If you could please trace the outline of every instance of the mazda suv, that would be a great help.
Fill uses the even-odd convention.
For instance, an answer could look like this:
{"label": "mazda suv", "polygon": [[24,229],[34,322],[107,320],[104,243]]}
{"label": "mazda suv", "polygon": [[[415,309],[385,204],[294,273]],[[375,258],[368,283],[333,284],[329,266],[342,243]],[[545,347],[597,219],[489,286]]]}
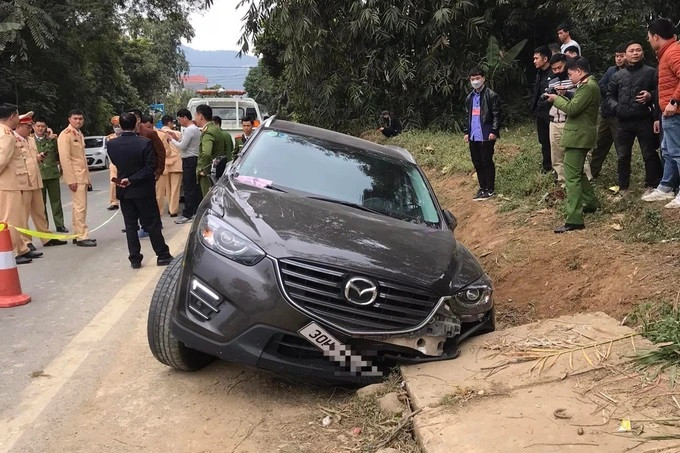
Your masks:
{"label": "mazda suv", "polygon": [[456,218],[441,207],[422,170],[406,150],[382,145],[315,127],[271,118],[258,128],[237,159],[228,164],[222,177],[202,201],[189,234],[185,250],[163,273],[153,294],[148,321],[148,339],[153,354],[161,363],[182,370],[199,370],[216,357],[260,368],[279,374],[321,383],[367,383],[381,380],[395,365],[456,358],[460,341],[471,335],[492,331],[495,325],[492,282],[473,255],[455,237]]}

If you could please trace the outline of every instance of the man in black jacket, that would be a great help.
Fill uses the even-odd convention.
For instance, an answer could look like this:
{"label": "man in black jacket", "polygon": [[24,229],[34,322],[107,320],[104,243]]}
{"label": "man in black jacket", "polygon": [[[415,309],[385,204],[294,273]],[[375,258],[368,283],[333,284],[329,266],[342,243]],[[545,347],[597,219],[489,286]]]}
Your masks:
{"label": "man in black jacket", "polygon": [[480,189],[472,200],[482,201],[495,197],[495,167],[493,158],[495,143],[500,134],[501,108],[500,97],[493,91],[485,85],[484,72],[478,68],[473,68],[469,74],[473,90],[467,97],[466,102],[467,122],[463,125],[465,134],[464,138],[465,142],[469,143],[471,158],[477,173]]}
{"label": "man in black jacket", "polygon": [[552,170],[550,136],[549,137],[550,122],[549,111],[551,107],[542,96],[545,92],[553,75],[549,63],[552,53],[550,49],[546,46],[538,47],[534,52],[533,59],[537,72],[533,90],[533,99],[531,109],[533,115],[536,119],[536,127],[542,154],[542,170],[547,173]]}
{"label": "man in black jacket", "polygon": [[161,231],[161,221],[155,194],[156,177],[156,159],[151,140],[137,135],[134,131],[137,124],[137,117],[132,113],[125,113],[120,116],[120,125],[123,130],[122,135],[115,140],[110,141],[108,147],[108,154],[111,161],[118,169],[116,193],[124,219],[130,261],[133,269],[140,268],[143,257],[137,231],[139,223],[148,232],[152,246],[157,256],[157,265],[162,266],[167,265],[173,260]]}
{"label": "man in black jacket", "polygon": [[615,65],[610,66],[599,81],[599,86],[601,94],[601,107],[597,135],[597,145],[592,154],[591,169],[594,178],[600,174],[603,165],[617,134],[617,120],[615,115],[609,107],[606,99],[612,77],[620,70],[625,67],[626,63],[625,56],[626,48],[626,44],[620,44],[615,51]]}
{"label": "man in black jacket", "polygon": [[386,110],[381,113],[381,117],[384,125],[378,129],[381,132],[387,137],[392,137],[397,135],[401,133],[403,129],[399,119],[392,113]]}
{"label": "man in black jacket", "polygon": [[619,189],[624,191],[629,189],[631,168],[632,147],[636,136],[639,143],[645,165],[645,184],[649,191],[656,187],[661,179],[663,171],[661,161],[656,149],[656,142],[653,129],[654,115],[654,101],[657,97],[657,70],[644,64],[643,59],[644,55],[641,43],[633,41],[626,45],[626,67],[615,73],[609,85],[609,91],[607,95],[607,105],[617,117],[618,123],[616,146],[618,157],[618,181]]}

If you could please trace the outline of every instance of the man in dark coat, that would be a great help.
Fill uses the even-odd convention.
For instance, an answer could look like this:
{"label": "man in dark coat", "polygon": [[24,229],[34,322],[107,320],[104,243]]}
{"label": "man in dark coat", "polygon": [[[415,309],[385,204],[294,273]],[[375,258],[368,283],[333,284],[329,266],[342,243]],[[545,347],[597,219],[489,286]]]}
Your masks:
{"label": "man in dark coat", "polygon": [[403,128],[399,119],[395,115],[390,112],[386,110],[381,113],[381,117],[384,125],[378,129],[381,132],[387,137],[394,137],[402,132]]}
{"label": "man in dark coat", "polygon": [[118,171],[116,194],[124,219],[130,260],[132,268],[136,269],[140,268],[143,257],[137,231],[139,223],[148,232],[152,246],[157,256],[157,264],[161,266],[168,265],[173,259],[162,234],[160,215],[155,195],[156,174],[156,159],[151,140],[138,136],[135,132],[137,119],[133,113],[124,113],[120,118],[120,125],[123,130],[122,135],[108,144],[108,152],[110,160],[117,167]]}

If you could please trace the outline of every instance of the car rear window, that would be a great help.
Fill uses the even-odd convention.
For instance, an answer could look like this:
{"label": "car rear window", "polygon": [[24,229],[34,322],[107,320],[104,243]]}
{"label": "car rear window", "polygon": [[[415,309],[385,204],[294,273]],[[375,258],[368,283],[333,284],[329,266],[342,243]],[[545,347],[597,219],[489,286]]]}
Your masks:
{"label": "car rear window", "polygon": [[104,138],[85,138],[84,140],[86,149],[87,148],[95,148],[102,147],[104,142]]}
{"label": "car rear window", "polygon": [[240,176],[247,176],[270,181],[277,187],[360,205],[393,217],[416,223],[439,224],[439,218],[434,201],[422,174],[416,165],[362,149],[351,147],[317,138],[281,132],[273,129],[260,133],[245,155],[237,170]]}

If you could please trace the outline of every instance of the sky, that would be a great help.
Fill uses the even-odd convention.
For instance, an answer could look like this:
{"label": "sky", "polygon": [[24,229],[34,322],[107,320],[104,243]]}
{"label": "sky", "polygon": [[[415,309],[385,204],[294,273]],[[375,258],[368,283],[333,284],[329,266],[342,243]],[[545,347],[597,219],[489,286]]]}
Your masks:
{"label": "sky", "polygon": [[193,14],[188,18],[195,31],[195,36],[191,42],[183,43],[197,50],[239,50],[237,42],[241,34],[241,20],[246,10],[245,6],[237,11],[235,10],[239,0],[214,0],[213,6],[208,11]]}

